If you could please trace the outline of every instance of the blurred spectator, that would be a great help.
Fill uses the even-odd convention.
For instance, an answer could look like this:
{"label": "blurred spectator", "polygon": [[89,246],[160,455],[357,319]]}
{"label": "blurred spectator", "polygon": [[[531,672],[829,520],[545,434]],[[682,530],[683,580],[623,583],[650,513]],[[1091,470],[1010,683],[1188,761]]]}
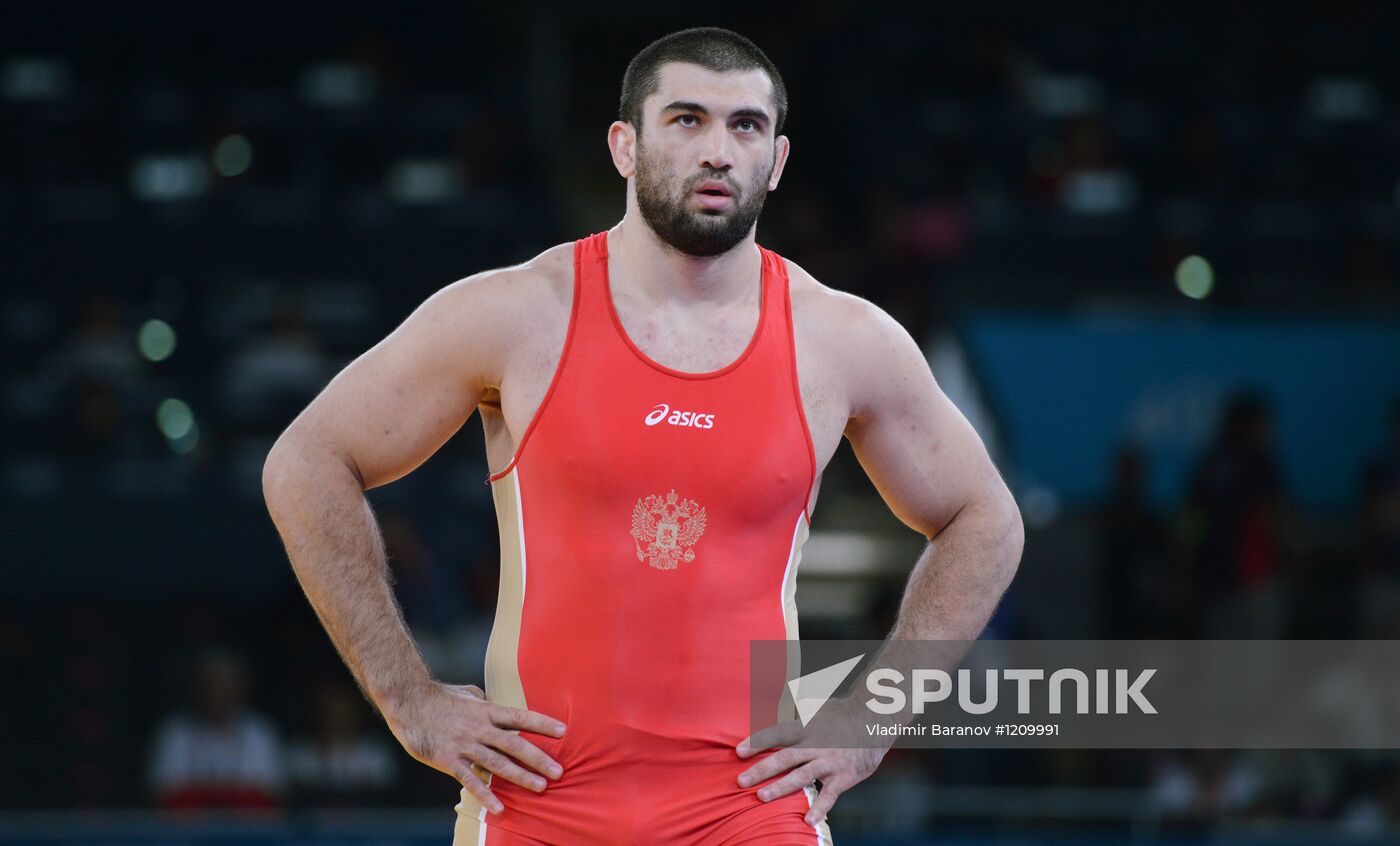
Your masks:
{"label": "blurred spectator", "polygon": [[58,445],[79,459],[107,459],[130,456],[140,451],[141,440],[131,424],[129,410],[133,396],[140,388],[143,364],[137,351],[134,332],[128,334],[122,323],[120,306],[109,295],[91,292],[82,300],[71,336],[48,360],[47,372],[49,387],[55,394],[52,400],[65,406],[64,425],[53,432],[62,438]]}
{"label": "blurred spectator", "polygon": [[245,421],[277,421],[277,428],[296,413],[324,384],[332,373],[332,363],[322,349],[321,342],[307,325],[299,305],[290,297],[282,303],[266,331],[248,341],[231,356],[226,366],[223,385],[226,400],[236,416]]}
{"label": "blurred spectator", "polygon": [[429,547],[417,526],[404,510],[386,507],[379,518],[394,579],[395,593],[425,661],[437,677],[462,682],[483,682],[485,653],[490,633],[491,617],[484,614],[468,615],[466,606],[467,592],[460,572],[442,564]]}
{"label": "blurred spectator", "polygon": [[354,689],[340,681],[325,681],[318,687],[315,698],[316,718],[314,736],[293,741],[287,754],[288,774],[299,802],[323,805],[358,805],[381,802],[396,782],[397,774],[396,750],[380,736],[366,730],[366,704]]}
{"label": "blurred spectator", "polygon": [[1229,402],[1217,438],[1197,464],[1189,495],[1188,516],[1198,528],[1189,548],[1193,600],[1206,609],[1205,632],[1213,638],[1280,636],[1285,613],[1280,574],[1284,548],[1282,522],[1285,503],[1282,475],[1273,451],[1271,414],[1262,396],[1242,392]]}
{"label": "blurred spectator", "polygon": [[1356,798],[1342,813],[1342,825],[1352,834],[1372,837],[1395,831],[1400,825],[1400,767],[1392,764],[1383,774],[1377,787]]}
{"label": "blurred spectator", "polygon": [[1136,181],[1131,172],[1117,161],[1112,149],[1110,133],[1102,117],[1095,115],[1072,121],[1067,128],[1064,177],[1059,186],[1059,201],[1066,210],[1086,215],[1124,214],[1136,205],[1138,190]]}
{"label": "blurred spectator", "polygon": [[1141,638],[1159,630],[1166,616],[1162,598],[1168,594],[1164,573],[1164,532],[1159,520],[1146,501],[1145,457],[1137,447],[1124,447],[1117,456],[1109,498],[1099,517],[1103,548],[1104,621],[1106,637],[1114,639]]}
{"label": "blurred spectator", "polygon": [[117,457],[123,439],[123,410],[120,394],[109,385],[96,379],[85,376],[72,385],[73,410],[69,420],[70,427],[66,445],[74,456],[83,459],[101,459]]}
{"label": "blurred spectator", "polygon": [[243,660],[231,653],[215,649],[200,656],[195,667],[192,689],[193,709],[170,716],[158,727],[151,757],[150,779],[157,803],[164,808],[259,808],[280,805],[285,779],[280,740],[270,722],[245,705],[247,681]]}
{"label": "blurred spectator", "polygon": [[1182,757],[1174,755],[1162,760],[1153,772],[1150,787],[1154,802],[1160,810],[1171,817],[1206,822],[1247,813],[1260,797],[1262,790],[1262,775],[1239,753],[1216,750],[1195,750]]}
{"label": "blurred spectator", "polygon": [[77,325],[63,352],[69,378],[75,381],[89,380],[112,388],[121,389],[130,387],[140,375],[141,363],[136,346],[134,332],[128,332],[123,325],[119,305],[104,293],[89,293],[81,303]]}

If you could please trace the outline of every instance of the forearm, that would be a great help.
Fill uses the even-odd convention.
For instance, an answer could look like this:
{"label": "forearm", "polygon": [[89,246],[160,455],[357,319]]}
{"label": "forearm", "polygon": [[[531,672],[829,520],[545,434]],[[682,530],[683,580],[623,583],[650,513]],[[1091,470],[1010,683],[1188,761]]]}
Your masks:
{"label": "forearm", "polygon": [[264,469],[263,486],[267,507],[283,541],[299,583],[332,642],[367,697],[386,715],[432,679],[406,626],[392,589],[380,531],[360,480],[345,462],[284,435],[270,454]]}
{"label": "forearm", "polygon": [[980,500],[968,505],[928,543],[912,570],[890,640],[972,641],[980,635],[1017,569],[1023,546],[1023,527],[1014,502],[1008,494],[1003,497]]}

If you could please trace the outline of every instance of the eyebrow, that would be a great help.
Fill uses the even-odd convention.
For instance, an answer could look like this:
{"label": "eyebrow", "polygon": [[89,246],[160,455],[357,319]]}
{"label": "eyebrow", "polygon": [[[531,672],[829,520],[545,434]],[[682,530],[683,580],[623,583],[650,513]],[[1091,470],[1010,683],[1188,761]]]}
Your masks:
{"label": "eyebrow", "polygon": [[[661,112],[684,111],[706,115],[710,112],[701,104],[688,101],[675,101],[662,108]],[[755,107],[744,107],[731,112],[730,117],[745,117],[760,120],[766,123],[771,123],[770,117],[763,109]]]}

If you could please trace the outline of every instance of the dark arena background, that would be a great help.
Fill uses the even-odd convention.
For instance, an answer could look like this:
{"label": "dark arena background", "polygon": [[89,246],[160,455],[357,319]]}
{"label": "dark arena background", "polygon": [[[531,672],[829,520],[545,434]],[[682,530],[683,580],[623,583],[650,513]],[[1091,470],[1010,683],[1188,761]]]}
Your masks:
{"label": "dark arena background", "polygon": [[[986,636],[1006,638],[1394,638],[1400,626],[1400,7],[1393,3],[938,3],[918,12],[892,4],[623,4],[10,4],[0,15],[0,521],[0,844],[449,844],[458,784],[408,758],[358,691],[301,593],[261,500],[259,470],[274,437],[329,378],[445,283],[612,225],[623,213],[623,188],[604,147],[627,60],[651,39],[687,25],[725,25],[750,37],[778,63],[791,93],[792,159],[759,224],[758,241],[895,315],[922,344],[941,383],[982,434],[1020,503],[1028,532],[1023,565]],[[1400,842],[1400,751],[897,750],[831,814],[837,844],[1312,844]],[[495,601],[497,550],[480,424],[475,418],[417,473],[373,493],[406,619],[440,679],[478,683]],[[882,638],[922,537],[897,523],[844,445],[826,476],[797,590],[804,637]],[[181,779],[199,754],[244,755],[241,781],[212,788]],[[189,725],[238,719],[255,728],[220,751],[182,745]]]}

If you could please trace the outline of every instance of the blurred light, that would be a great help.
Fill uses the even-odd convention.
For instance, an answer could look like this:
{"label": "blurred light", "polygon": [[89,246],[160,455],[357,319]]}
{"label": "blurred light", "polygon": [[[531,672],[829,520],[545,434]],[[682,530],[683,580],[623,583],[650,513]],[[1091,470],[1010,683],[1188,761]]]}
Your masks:
{"label": "blurred light", "polygon": [[1373,119],[1380,113],[1381,97],[1375,86],[1367,80],[1354,78],[1325,78],[1312,81],[1306,95],[1308,110],[1316,120],[1337,122]]}
{"label": "blurred light", "polygon": [[1214,272],[1209,262],[1197,255],[1185,257],[1179,264],[1175,273],[1175,279],[1178,290],[1183,294],[1194,299],[1203,299],[1212,292],[1214,281]]}
{"label": "blurred light", "polygon": [[1065,161],[1064,150],[1060,143],[1056,140],[1047,136],[1037,136],[1031,143],[1028,153],[1028,157],[1030,168],[1036,175],[1046,178],[1055,178],[1061,176],[1064,171]]}
{"label": "blurred light", "polygon": [[157,319],[152,319],[145,322],[138,331],[137,340],[138,347],[143,356],[149,360],[155,362],[163,361],[171,356],[177,347],[177,336],[175,330],[165,321]]}
{"label": "blurred light", "polygon": [[462,190],[462,181],[460,168],[450,160],[440,159],[405,159],[394,164],[386,178],[386,191],[398,202],[406,204],[423,204],[443,201],[460,194]]}
{"label": "blurred light", "polygon": [[1065,75],[1039,74],[1030,79],[1027,89],[1027,96],[1032,107],[1041,115],[1052,118],[1071,118],[1099,112],[1103,107],[1105,98],[1103,84],[1095,78],[1085,75]]}
{"label": "blurred light", "polygon": [[1042,529],[1048,527],[1059,516],[1060,502],[1056,493],[1048,487],[1035,486],[1030,488],[1018,497],[1025,525],[1032,529]]}
{"label": "blurred light", "polygon": [[1138,194],[1136,182],[1132,175],[1122,168],[1098,168],[1094,169],[1079,169],[1070,173],[1063,183],[1062,202],[1070,210],[1085,215],[1105,215],[1126,213],[1136,204]]}
{"label": "blurred light", "polygon": [[1396,206],[1400,209],[1400,179],[1397,180],[1393,193],[1393,199]]}
{"label": "blurred light", "polygon": [[156,419],[157,425],[162,434],[170,441],[176,441],[186,438],[195,428],[195,420],[192,410],[184,401],[173,398],[169,398],[162,401],[158,406],[156,412]]}
{"label": "blurred light", "polygon": [[67,64],[59,60],[37,57],[16,57],[5,63],[0,70],[0,90],[7,99],[32,102],[57,100],[68,94],[71,87],[71,74]]}
{"label": "blurred light", "polygon": [[189,428],[182,437],[168,439],[168,443],[171,449],[178,454],[183,455],[190,453],[198,444],[199,436],[199,430],[197,424],[192,420]]}
{"label": "blurred light", "polygon": [[302,74],[299,87],[302,98],[312,105],[328,108],[344,108],[362,105],[374,96],[378,87],[378,80],[371,69],[359,65],[344,63],[322,63],[310,67]]}
{"label": "blurred light", "polygon": [[132,170],[130,180],[131,189],[139,198],[156,201],[166,201],[186,199],[200,195],[207,189],[209,178],[208,168],[201,157],[193,155],[147,156],[137,161]]}
{"label": "blurred light", "polygon": [[238,176],[247,170],[252,163],[253,153],[251,145],[244,136],[235,134],[222,139],[215,148],[213,155],[213,167],[221,176],[228,177]]}

